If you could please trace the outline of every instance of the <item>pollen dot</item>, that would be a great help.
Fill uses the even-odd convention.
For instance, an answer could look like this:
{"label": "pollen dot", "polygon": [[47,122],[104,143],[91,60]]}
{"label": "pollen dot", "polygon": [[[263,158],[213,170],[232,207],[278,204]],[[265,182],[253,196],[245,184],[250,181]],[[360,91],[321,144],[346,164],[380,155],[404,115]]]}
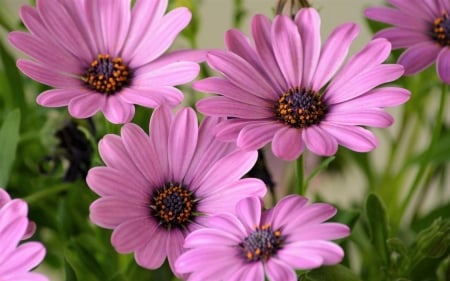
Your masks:
{"label": "pollen dot", "polygon": [[192,220],[195,215],[198,200],[196,200],[194,194],[182,185],[169,183],[154,192],[150,205],[151,213],[154,218],[163,226],[168,229],[175,228],[185,228]]}
{"label": "pollen dot", "polygon": [[432,34],[432,38],[442,46],[450,46],[450,20],[448,14],[445,12],[443,12],[441,17],[436,18],[434,22]]}
{"label": "pollen dot", "polygon": [[111,95],[120,91],[124,87],[130,85],[131,74],[129,69],[120,57],[113,58],[107,54],[100,54],[91,62],[82,78],[87,88],[104,94]]}
{"label": "pollen dot", "polygon": [[261,227],[257,226],[254,231],[241,242],[238,246],[241,248],[243,257],[249,262],[263,261],[267,261],[268,259],[276,254],[278,250],[282,248],[283,241],[284,239],[280,230],[272,230],[271,225],[265,225]]}
{"label": "pollen dot", "polygon": [[300,89],[295,87],[282,94],[274,106],[276,118],[287,125],[296,128],[305,128],[310,126],[319,124],[323,119],[327,111],[326,104],[322,101],[322,96],[311,90]]}

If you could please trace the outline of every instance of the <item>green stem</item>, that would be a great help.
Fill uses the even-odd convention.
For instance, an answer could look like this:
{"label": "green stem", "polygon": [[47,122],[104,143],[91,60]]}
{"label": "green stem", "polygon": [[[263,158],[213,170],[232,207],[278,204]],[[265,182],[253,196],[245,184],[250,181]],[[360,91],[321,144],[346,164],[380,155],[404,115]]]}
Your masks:
{"label": "green stem", "polygon": [[306,189],[304,185],[304,170],[303,155],[302,155],[297,159],[296,163],[296,167],[297,183],[297,194],[304,196],[306,192]]}
{"label": "green stem", "polygon": [[34,193],[24,198],[24,199],[28,204],[32,204],[43,199],[45,199],[64,191],[68,190],[69,188],[73,187],[73,185],[68,183],[61,183],[56,186],[51,188],[47,188],[40,191]]}
{"label": "green stem", "polygon": [[[436,122],[432,132],[431,138],[427,150],[430,151],[438,140],[441,132],[444,118],[444,112],[448,87],[444,82],[442,86],[439,107],[436,117]],[[400,208],[399,216],[400,220],[404,215],[414,195],[417,191],[420,185],[422,179],[427,170],[428,166],[428,161],[423,161],[420,165],[419,169],[409,189],[407,196],[403,202]]]}

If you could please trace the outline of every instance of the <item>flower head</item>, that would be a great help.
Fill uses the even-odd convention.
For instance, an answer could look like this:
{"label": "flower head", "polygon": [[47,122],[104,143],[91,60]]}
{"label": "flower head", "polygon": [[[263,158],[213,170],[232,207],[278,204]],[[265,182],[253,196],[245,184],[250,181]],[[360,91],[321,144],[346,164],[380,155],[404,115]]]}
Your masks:
{"label": "flower head", "polygon": [[397,61],[405,67],[405,75],[413,75],[423,70],[435,62],[437,74],[443,82],[450,84],[450,20],[449,16],[450,10],[450,2],[446,0],[422,1],[424,0],[387,0],[393,7],[372,7],[365,10],[364,15],[370,19],[393,25],[393,27],[383,29],[375,34],[375,38],[387,38],[392,44],[392,48],[397,49],[406,48]]}
{"label": "flower head", "polygon": [[218,118],[205,118],[198,128],[196,113],[190,108],[182,109],[174,116],[166,106],[155,109],[150,122],[150,136],[139,127],[130,123],[122,127],[121,136],[107,135],[99,142],[99,151],[107,167],[92,168],[88,174],[87,183],[101,198],[92,203],[90,210],[90,218],[97,225],[114,230],[112,236],[112,244],[119,253],[135,252],[135,259],[139,265],[150,269],[159,268],[167,256],[172,269],[175,261],[182,251],[185,236],[192,231],[201,227],[208,216],[222,211],[233,211],[237,202],[248,196],[264,196],[266,188],[262,181],[251,178],[241,179],[257,161],[257,151],[243,152],[230,143],[223,143],[215,139],[211,132],[213,127],[218,123]]}
{"label": "flower head", "polygon": [[56,88],[42,93],[36,98],[39,105],[50,107],[68,106],[69,113],[75,118],[88,118],[101,110],[111,123],[127,123],[134,117],[134,104],[152,108],[162,104],[174,106],[180,103],[183,98],[182,92],[173,86],[189,82],[197,76],[200,67],[193,61],[200,61],[204,55],[202,51],[179,51],[163,55],[173,42],[181,30],[186,27],[191,18],[191,14],[187,8],[177,8],[164,15],[168,4],[168,0],[138,0],[131,11],[131,0],[82,0],[78,1],[66,0],[39,0],[36,8],[25,6],[21,9],[21,17],[29,32],[11,32],[8,42],[32,58],[32,60],[19,59],[17,65],[22,72],[37,81]]}
{"label": "flower head", "polygon": [[226,35],[227,51],[213,51],[208,54],[207,62],[215,70],[222,73],[224,77],[211,77],[195,82],[193,87],[204,92],[220,94],[199,101],[196,106],[200,112],[212,116],[224,116],[229,118],[217,127],[217,136],[223,140],[235,141],[239,147],[245,150],[259,149],[271,141],[273,153],[286,161],[296,159],[303,151],[305,146],[315,154],[328,156],[335,154],[339,144],[357,152],[367,152],[377,146],[377,140],[373,133],[361,126],[387,127],[392,124],[393,118],[382,108],[403,103],[409,98],[409,91],[401,88],[389,87],[374,89],[378,85],[395,80],[403,74],[403,67],[396,64],[381,64],[390,55],[390,43],[384,39],[373,40],[341,66],[348,52],[349,46],[358,33],[358,27],[352,23],[344,24],[335,29],[322,47],[320,36],[320,19],[317,11],[311,8],[304,8],[297,13],[294,20],[282,15],[278,16],[271,23],[265,16],[257,15],[252,19],[252,31],[254,46],[239,30],[229,30]]}
{"label": "flower head", "polygon": [[328,204],[322,203],[308,204],[306,198],[296,195],[291,195],[283,198],[274,208],[262,212],[261,201],[257,198],[246,198],[238,203],[236,209],[236,215],[228,214],[221,214],[210,217],[205,228],[194,231],[187,237],[184,245],[188,250],[177,259],[176,268],[181,272],[190,273],[188,281],[201,280],[246,280],[263,281],[265,274],[269,280],[275,280],[293,281],[297,280],[295,269],[310,269],[326,265],[337,264],[342,260],[344,253],[341,247],[327,240],[343,238],[349,235],[349,228],[343,224],[328,222],[324,222],[336,213],[336,209]]}
{"label": "flower head", "polygon": [[20,199],[15,199],[11,200],[9,196],[5,190],[0,189],[0,275],[2,281],[14,281],[18,280],[41,281],[49,281],[47,277],[39,273],[29,271],[40,264],[45,255],[45,248],[40,242],[27,242],[19,245],[20,241],[29,236],[30,225],[27,217],[28,209],[26,202]]}

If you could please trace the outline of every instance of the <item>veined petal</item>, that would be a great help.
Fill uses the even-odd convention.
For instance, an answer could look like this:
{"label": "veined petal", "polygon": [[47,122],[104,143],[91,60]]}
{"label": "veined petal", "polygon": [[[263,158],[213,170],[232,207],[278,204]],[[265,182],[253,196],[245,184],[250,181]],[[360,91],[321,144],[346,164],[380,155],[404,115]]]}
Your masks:
{"label": "veined petal", "polygon": [[203,112],[208,115],[220,117],[233,117],[245,119],[261,119],[270,118],[274,115],[273,113],[273,109],[269,107],[256,106],[254,105],[243,103],[221,96],[216,96],[212,97],[205,98],[197,102],[197,107],[199,111]]}
{"label": "veined petal", "polygon": [[272,143],[272,150],[275,155],[280,158],[286,161],[296,160],[302,153],[304,148],[304,143],[301,137],[302,133],[302,129],[292,128],[286,125],[277,131],[274,136]]}
{"label": "veined petal", "polygon": [[405,75],[413,75],[423,70],[435,62],[441,49],[440,45],[437,44],[431,41],[428,41],[412,46],[402,53],[397,62],[405,67]]}
{"label": "veined petal", "polygon": [[116,94],[107,98],[102,110],[105,116],[108,121],[114,124],[121,124],[129,122],[134,117],[135,109],[134,105],[126,102],[121,98],[120,93],[116,93]]}
{"label": "veined petal", "polygon": [[135,76],[133,79],[133,85],[136,87],[143,87],[166,86],[171,86],[183,84],[192,81],[198,74],[200,69],[197,63],[180,61],[181,62],[176,62],[166,65],[163,67],[155,69],[146,66],[138,69],[135,74]]}
{"label": "veined petal", "polygon": [[336,139],[331,135],[330,135],[319,126],[312,126],[302,130],[302,137],[307,148],[317,155],[328,156],[334,155],[337,151],[338,144]]}

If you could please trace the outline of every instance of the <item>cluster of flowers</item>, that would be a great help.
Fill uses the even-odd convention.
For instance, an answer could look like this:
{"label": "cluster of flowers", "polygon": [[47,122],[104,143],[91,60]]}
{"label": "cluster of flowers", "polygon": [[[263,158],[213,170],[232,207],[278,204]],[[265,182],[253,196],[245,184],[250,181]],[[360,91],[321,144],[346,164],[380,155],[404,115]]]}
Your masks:
{"label": "cluster of flowers", "polygon": [[[111,243],[119,253],[135,253],[135,261],[144,268],[159,268],[167,257],[174,275],[191,280],[256,280],[296,280],[295,269],[309,269],[341,262],[344,253],[340,246],[329,241],[349,236],[349,228],[343,224],[327,222],[337,211],[327,203],[311,203],[299,194],[286,196],[270,209],[265,209],[262,200],[266,192],[266,185],[257,178],[241,178],[256,164],[257,150],[270,143],[273,154],[282,160],[296,160],[306,148],[317,155],[328,156],[335,154],[339,144],[356,152],[369,152],[377,146],[376,136],[365,127],[389,127],[394,119],[382,109],[403,104],[411,95],[407,89],[391,86],[377,87],[407,74],[417,73],[437,59],[437,72],[444,82],[449,83],[450,26],[448,1],[423,1],[389,0],[395,7],[366,9],[366,17],[396,25],[377,34],[375,38],[345,62],[349,48],[359,31],[357,24],[347,23],[336,28],[323,43],[320,34],[321,18],[314,8],[302,8],[292,17],[277,14],[272,20],[263,15],[254,15],[251,24],[251,40],[239,30],[229,30],[225,36],[226,50],[182,50],[166,52],[178,35],[190,22],[191,14],[187,8],[176,8],[166,14],[168,0],[138,0],[132,8],[129,0],[111,1],[89,0],[39,0],[36,7],[26,6],[21,9],[21,18],[29,32],[12,32],[8,38],[10,43],[32,59],[18,59],[18,68],[30,78],[54,88],[37,96],[37,104],[48,107],[68,106],[69,113],[75,118],[88,118],[101,111],[110,123],[123,124],[120,135],[107,134],[99,143],[98,148],[105,166],[91,168],[86,179],[88,186],[101,197],[90,206],[90,219],[96,225],[113,230]],[[41,274],[27,272],[43,259],[44,249],[41,244],[29,242],[16,246],[24,236],[28,223],[25,203],[19,199],[10,200],[2,190],[3,199],[0,214],[0,232],[2,248],[0,252],[0,275],[7,279],[47,280]],[[193,82],[193,89],[212,95],[197,102],[196,109],[205,116],[199,126],[196,112],[191,108],[171,109],[183,102],[183,94],[176,86],[190,82],[196,78],[202,61],[220,74]],[[131,122],[135,111],[134,104],[154,109],[147,132]],[[397,64],[384,64],[391,52],[391,43],[394,48],[408,48]]]}

